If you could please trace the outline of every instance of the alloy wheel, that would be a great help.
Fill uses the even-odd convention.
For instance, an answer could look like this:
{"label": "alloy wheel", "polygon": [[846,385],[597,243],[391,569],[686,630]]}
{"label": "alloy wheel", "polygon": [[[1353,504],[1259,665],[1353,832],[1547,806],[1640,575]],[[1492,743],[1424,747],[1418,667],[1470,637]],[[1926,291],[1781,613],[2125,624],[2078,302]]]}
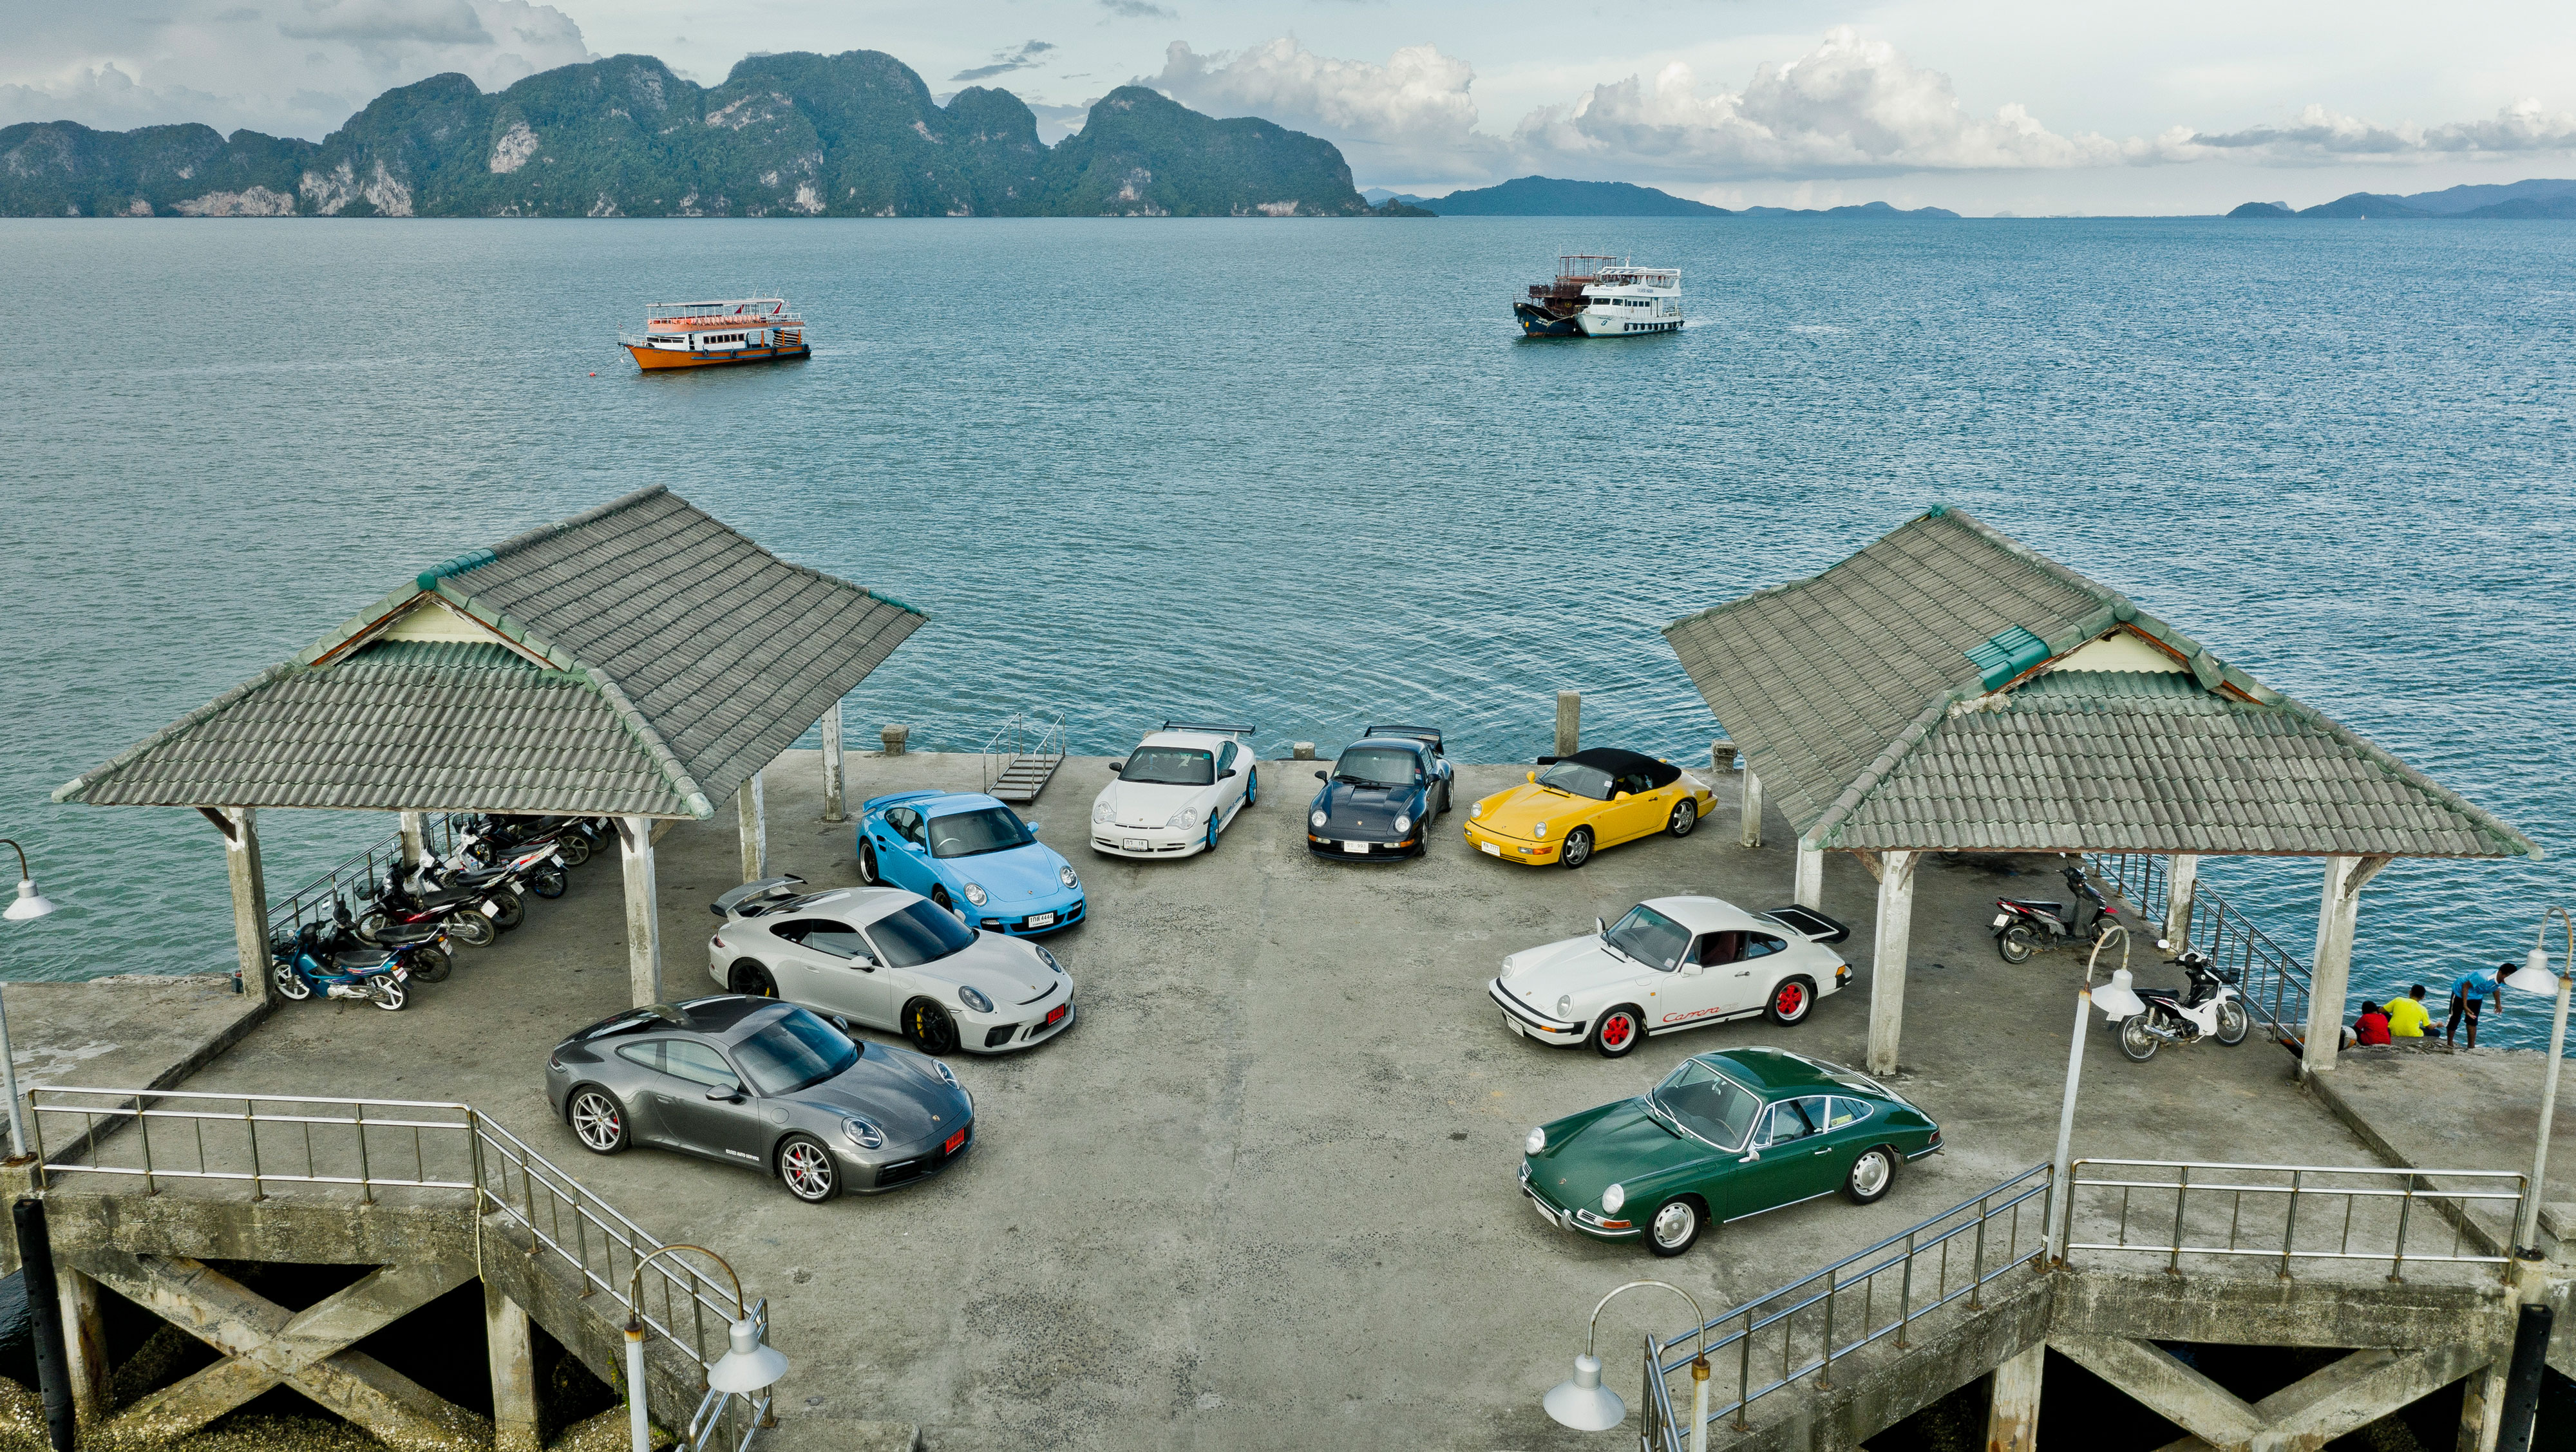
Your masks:
{"label": "alloy wheel", "polygon": [[1675,806],[1667,829],[1670,835],[1676,838],[1686,837],[1694,830],[1697,819],[1696,801],[1686,797]]}
{"label": "alloy wheel", "polygon": [[602,1090],[586,1089],[575,1096],[571,1114],[572,1126],[585,1148],[600,1154],[612,1154],[624,1147],[626,1140],[625,1128],[621,1106]]}
{"label": "alloy wheel", "polygon": [[800,1136],[789,1141],[780,1152],[780,1175],[791,1194],[808,1203],[818,1203],[831,1199],[838,1189],[837,1167],[824,1147],[812,1140]]}
{"label": "alloy wheel", "polygon": [[1560,855],[1561,864],[1568,869],[1578,868],[1588,861],[1593,849],[1593,834],[1589,828],[1577,828],[1566,836]]}
{"label": "alloy wheel", "polygon": [[872,886],[878,884],[880,880],[876,855],[871,844],[861,841],[858,851],[858,870],[862,884]]}
{"label": "alloy wheel", "polygon": [[1805,979],[1794,977],[1783,981],[1775,987],[1770,1007],[1770,1016],[1775,1023],[1783,1025],[1794,1024],[1805,1017],[1813,1002],[1812,991]]}
{"label": "alloy wheel", "polygon": [[1621,1005],[1605,1013],[1596,1027],[1593,1037],[1596,1049],[1604,1057],[1620,1057],[1632,1051],[1642,1035],[1642,1025],[1637,1010]]}
{"label": "alloy wheel", "polygon": [[291,1001],[301,1001],[311,997],[313,989],[291,965],[281,963],[274,967],[273,978],[279,994]]}

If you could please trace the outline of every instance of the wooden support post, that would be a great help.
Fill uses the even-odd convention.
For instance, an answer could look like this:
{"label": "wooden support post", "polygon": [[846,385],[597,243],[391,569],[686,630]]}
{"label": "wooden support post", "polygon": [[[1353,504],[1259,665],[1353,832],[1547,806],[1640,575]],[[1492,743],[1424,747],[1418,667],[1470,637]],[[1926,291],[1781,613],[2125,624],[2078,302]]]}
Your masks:
{"label": "wooden support post", "polygon": [[1748,768],[1742,776],[1740,845],[1749,848],[1759,848],[1762,844],[1763,793],[1759,776]]}
{"label": "wooden support post", "polygon": [[530,1318],[523,1309],[487,1281],[483,1285],[496,1452],[540,1452],[540,1409]]}
{"label": "wooden support post", "polygon": [[267,904],[253,807],[229,807],[221,810],[226,830],[226,860],[232,896],[237,957],[245,993],[270,1001],[274,993],[267,921]]}
{"label": "wooden support post", "polygon": [[2036,1452],[2046,1345],[2038,1342],[1998,1365],[1991,1375],[1991,1394],[1985,1452]]}
{"label": "wooden support post", "polygon": [[765,831],[765,806],[761,775],[756,771],[737,790],[737,802],[742,882],[756,881],[764,876],[766,850]]}
{"label": "wooden support post", "polygon": [[2192,905],[2196,889],[2198,854],[2175,853],[2170,856],[2168,874],[2168,901],[2162,935],[2179,949],[2186,946]]}
{"label": "wooden support post", "polygon": [[837,823],[845,820],[844,755],[844,727],[842,702],[836,700],[823,718],[821,726],[824,801],[824,822]]}
{"label": "wooden support post", "polygon": [[405,868],[415,868],[422,864],[425,854],[425,813],[406,811],[399,813],[400,853]]}
{"label": "wooden support post", "polygon": [[103,1422],[110,1408],[110,1367],[103,1323],[99,1286],[94,1279],[57,1261],[56,1277],[66,1355],[76,1426],[85,1435]]}
{"label": "wooden support post", "polygon": [[1872,969],[1868,1057],[1869,1072],[1884,1076],[1896,1072],[1901,1032],[1915,869],[1921,853],[1909,850],[1889,850],[1879,854],[1880,876]]}
{"label": "wooden support post", "polygon": [[631,996],[635,1008],[661,1002],[661,968],[653,839],[654,819],[638,816],[618,817],[623,868]]}
{"label": "wooden support post", "polygon": [[2361,888],[2387,864],[2389,857],[2336,855],[2326,857],[2319,926],[2311,972],[2310,999],[2302,1064],[2304,1073],[2332,1071],[2339,1051]]}
{"label": "wooden support post", "polygon": [[1579,733],[1581,702],[1580,692],[1560,691],[1557,696],[1554,754],[1561,757],[1575,754],[1579,749]]}
{"label": "wooden support post", "polygon": [[1802,839],[1797,845],[1793,897],[1793,902],[1800,906],[1821,909],[1822,881],[1825,853]]}

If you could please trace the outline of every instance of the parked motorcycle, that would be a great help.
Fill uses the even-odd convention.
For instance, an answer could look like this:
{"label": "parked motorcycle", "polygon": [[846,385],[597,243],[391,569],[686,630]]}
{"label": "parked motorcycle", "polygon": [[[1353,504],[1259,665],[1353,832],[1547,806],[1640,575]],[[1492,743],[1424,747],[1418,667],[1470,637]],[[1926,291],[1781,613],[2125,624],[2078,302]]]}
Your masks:
{"label": "parked motorcycle", "polygon": [[[2117,1030],[2122,1051],[2132,1061],[2145,1062],[2166,1044],[2189,1044],[2207,1036],[2228,1047],[2243,1043],[2249,1029],[2249,1016],[2235,986],[2238,976],[2233,970],[2217,968],[2208,955],[2188,947],[2171,960],[2183,969],[2187,986],[2179,996],[2171,990],[2137,990],[2145,1009],[2117,1021]],[[2171,950],[2170,942],[2159,939],[2159,950]]]}
{"label": "parked motorcycle", "polygon": [[316,922],[306,925],[292,935],[272,939],[273,981],[280,995],[291,1001],[303,1001],[316,995],[365,1001],[385,1011],[399,1011],[407,1006],[411,948],[342,947],[337,932]]}
{"label": "parked motorcycle", "polygon": [[486,814],[468,820],[458,843],[457,853],[473,864],[490,867],[540,844],[552,846],[561,855],[563,867],[577,867],[587,861],[604,839],[605,829],[598,819],[551,816],[522,816]]}
{"label": "parked motorcycle", "polygon": [[2069,865],[2060,872],[2077,898],[2068,904],[2039,900],[1996,899],[1997,913],[1990,925],[2003,960],[2017,964],[2028,962],[2040,949],[2071,941],[2088,943],[2100,937],[2114,921],[2107,903],[2078,867]]}
{"label": "parked motorcycle", "polygon": [[389,869],[386,879],[351,926],[356,938],[371,945],[385,943],[389,931],[437,925],[458,943],[471,947],[489,946],[498,935],[497,921],[506,909],[501,897],[510,896],[509,909],[516,910],[515,894],[500,885],[500,873],[494,872],[489,882],[478,886],[443,887],[420,881],[422,874],[413,873],[408,883],[400,869]]}
{"label": "parked motorcycle", "polygon": [[[446,981],[452,970],[452,958],[447,949],[449,934],[445,922],[434,920],[380,926],[378,938],[369,939],[358,931],[358,923],[346,902],[334,899],[333,908],[337,931],[326,946],[352,952],[376,948],[406,950],[406,964],[417,981],[434,983]],[[490,925],[475,914],[466,914],[486,926]]]}

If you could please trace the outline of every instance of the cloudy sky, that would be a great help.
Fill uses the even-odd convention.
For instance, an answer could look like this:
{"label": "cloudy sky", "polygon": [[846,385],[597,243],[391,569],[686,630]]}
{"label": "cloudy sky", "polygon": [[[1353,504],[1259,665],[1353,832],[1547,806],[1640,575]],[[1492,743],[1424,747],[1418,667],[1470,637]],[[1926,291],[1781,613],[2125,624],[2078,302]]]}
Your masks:
{"label": "cloudy sky", "polygon": [[1429,195],[1526,173],[1642,182],[1725,205],[1887,200],[1977,212],[2195,212],[2256,198],[2305,205],[2357,190],[2405,191],[2576,173],[2576,7],[2557,3],[2174,0],[2156,6],[2031,0],[1793,3],[1789,0],[1304,0],[1218,5],[1196,0],[947,0],[938,6],[821,0],[563,0],[100,0],[85,6],[0,0],[0,123],[63,117],[106,128],[185,120],[319,138],[381,89],[452,69],[494,89],[537,70],[619,52],[646,52],[709,84],[750,51],[876,49],[904,59],[942,96],[970,83],[1006,87],[1033,104],[1053,140],[1109,87],[1137,80],[1217,115],[1261,115],[1341,144],[1359,182]]}

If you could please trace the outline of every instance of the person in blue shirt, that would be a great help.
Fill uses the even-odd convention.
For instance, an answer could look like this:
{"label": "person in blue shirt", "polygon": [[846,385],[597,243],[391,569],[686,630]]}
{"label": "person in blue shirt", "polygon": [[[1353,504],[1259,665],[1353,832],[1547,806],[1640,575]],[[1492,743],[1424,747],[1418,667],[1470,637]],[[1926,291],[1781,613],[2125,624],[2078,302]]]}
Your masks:
{"label": "person in blue shirt", "polygon": [[2446,1045],[2456,1049],[2455,1036],[2465,1017],[2468,1048],[2475,1049],[2480,1012],[2484,1000],[2492,995],[2500,1011],[2502,1004],[2503,976],[2514,970],[2515,964],[2505,963],[2493,970],[2474,970],[2462,976],[2453,986],[2445,1035]]}

